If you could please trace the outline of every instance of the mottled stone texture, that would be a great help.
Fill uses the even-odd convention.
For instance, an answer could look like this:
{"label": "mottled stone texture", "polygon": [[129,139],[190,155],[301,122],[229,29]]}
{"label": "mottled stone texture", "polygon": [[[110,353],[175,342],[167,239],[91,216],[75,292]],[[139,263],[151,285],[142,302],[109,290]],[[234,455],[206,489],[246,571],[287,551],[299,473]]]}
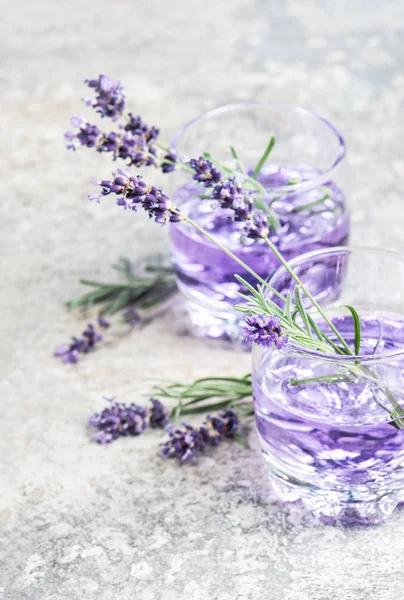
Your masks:
{"label": "mottled stone texture", "polygon": [[139,215],[125,214],[106,202],[101,207],[86,202],[90,179],[110,174],[110,159],[87,152],[66,154],[61,135],[84,90],[81,81],[102,71],[124,80],[133,109],[151,122],[164,125],[167,135],[200,110],[233,100],[286,101],[314,109],[333,118],[345,133],[349,148],[350,194],[353,211],[353,241],[403,249],[403,103],[404,99],[403,2],[366,0],[225,0],[215,1],[101,0],[22,0],[3,4],[1,27],[0,119],[2,190],[0,252],[2,333],[0,535],[0,598],[8,600],[203,600],[402,600],[404,580],[402,562],[404,514],[398,512],[381,528],[344,530],[319,526],[298,507],[280,507],[268,488],[254,431],[250,429],[251,452],[229,443],[190,466],[180,467],[155,456],[160,434],[153,432],[136,439],[123,439],[106,448],[90,443],[85,425],[89,413],[102,406],[102,393],[140,402],[155,375],[185,379],[212,374],[241,374],[249,370],[249,357],[210,347],[186,335],[179,320],[167,315],[148,327],[127,336],[125,328],[110,331],[107,345],[75,366],[64,366],[50,355],[54,346],[84,324],[64,310],[63,301],[79,292],[78,277],[108,277],[109,265],[120,255],[136,258],[166,246],[166,233]]}

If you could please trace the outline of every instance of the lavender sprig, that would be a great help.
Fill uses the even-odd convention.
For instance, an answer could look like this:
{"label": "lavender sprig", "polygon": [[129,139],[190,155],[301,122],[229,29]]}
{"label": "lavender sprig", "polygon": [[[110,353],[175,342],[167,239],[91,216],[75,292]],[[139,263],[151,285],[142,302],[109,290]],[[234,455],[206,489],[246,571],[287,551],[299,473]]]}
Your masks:
{"label": "lavender sprig", "polygon": [[167,195],[160,190],[153,186],[145,183],[140,175],[132,176],[129,169],[118,169],[111,181],[107,180],[93,181],[94,184],[101,187],[101,192],[97,194],[90,194],[89,199],[99,202],[102,197],[112,194],[117,195],[116,204],[126,209],[136,212],[139,207],[142,208],[158,223],[164,224],[169,222],[176,223],[183,219]]}
{"label": "lavender sprig", "polygon": [[234,437],[241,441],[238,431],[239,423],[237,415],[232,410],[224,410],[218,417],[208,415],[205,421],[198,429],[186,424],[184,430],[177,429],[171,424],[167,424],[171,413],[159,400],[154,398],[149,399],[152,405],[149,410],[134,403],[128,404],[116,402],[114,398],[103,397],[110,404],[100,413],[96,413],[90,417],[88,422],[90,427],[95,430],[91,435],[91,439],[101,444],[108,444],[123,436],[137,436],[143,433],[148,426],[152,428],[165,428],[169,435],[169,440],[162,444],[161,455],[167,457],[176,456],[184,461],[188,460],[198,452],[204,449],[207,444],[216,445],[224,438]]}
{"label": "lavender sprig", "polygon": [[[68,344],[59,345],[55,351],[55,356],[63,358],[63,362],[72,364],[78,362],[80,354],[86,354],[93,350],[97,343],[102,340],[102,336],[93,324],[89,323],[83,332],[81,338],[72,337],[72,341]],[[110,324],[103,318],[98,318],[98,324],[101,329],[109,328]]]}
{"label": "lavender sprig", "polygon": [[178,429],[171,425],[166,428],[170,438],[165,443],[161,444],[161,456],[169,458],[178,458],[183,462],[187,462],[197,454],[201,452],[209,445],[217,446],[223,438],[235,437],[239,426],[239,421],[237,416],[232,410],[225,410],[217,417],[208,416],[204,424],[195,429],[190,425],[184,424],[184,429]]}
{"label": "lavender sprig", "polygon": [[[164,174],[173,171],[177,161],[176,154],[172,149],[157,144],[159,129],[153,126],[149,127],[140,117],[128,112],[125,123],[119,125],[118,130],[107,132],[101,131],[96,125],[92,124],[82,115],[74,115],[70,120],[71,125],[79,131],[73,132],[68,130],[65,135],[67,149],[75,150],[82,146],[95,149],[99,152],[107,152],[112,154],[113,160],[121,159],[127,161],[129,166],[133,165],[137,167],[146,166],[160,167]],[[101,74],[97,79],[88,79],[84,82],[96,92],[95,98],[86,97],[82,99],[86,105],[93,108],[103,117],[107,117],[115,121],[122,116],[125,108],[125,97],[121,83],[117,80],[113,80]]]}
{"label": "lavender sprig", "polygon": [[122,282],[112,283],[81,279],[80,283],[93,289],[79,297],[66,303],[70,309],[80,308],[85,311],[96,305],[102,305],[101,314],[113,314],[122,310],[127,309],[123,316],[125,321],[132,325],[137,324],[141,318],[139,311],[147,310],[164,304],[177,290],[173,268],[165,266],[159,262],[146,264],[142,269],[139,265],[136,270],[127,258],[120,258],[118,263],[112,267],[121,275]]}
{"label": "lavender sprig", "polygon": [[286,333],[282,328],[280,318],[277,316],[271,316],[263,314],[265,315],[252,315],[246,317],[246,326],[243,330],[244,337],[248,341],[254,342],[259,345],[268,346],[275,345],[277,349],[281,350],[288,343],[288,337]]}
{"label": "lavender sprig", "polygon": [[238,411],[246,415],[251,415],[253,411],[252,406],[252,387],[251,374],[248,374],[241,378],[233,377],[210,377],[198,379],[190,384],[186,384],[177,382],[166,385],[155,385],[153,388],[154,393],[160,397],[177,400],[177,404],[172,411],[173,416],[177,421],[184,415],[207,413],[219,410],[236,407]]}

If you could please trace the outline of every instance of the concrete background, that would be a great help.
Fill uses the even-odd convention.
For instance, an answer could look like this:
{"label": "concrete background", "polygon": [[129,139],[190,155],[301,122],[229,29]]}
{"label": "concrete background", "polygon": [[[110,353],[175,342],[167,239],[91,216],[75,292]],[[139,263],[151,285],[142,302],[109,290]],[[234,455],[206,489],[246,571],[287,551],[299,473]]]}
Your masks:
{"label": "concrete background", "polygon": [[334,119],[347,138],[351,176],[350,200],[353,210],[353,241],[404,250],[402,190],[404,168],[402,111],[404,98],[403,4],[400,0],[376,1],[271,0],[163,1],[54,0],[2,2],[0,75],[1,201],[1,361],[0,599],[5,600],[201,600],[205,598],[224,600],[402,600],[402,548],[404,513],[397,512],[382,528],[345,530],[319,526],[299,507],[279,507],[268,487],[253,428],[249,435],[253,449],[248,452],[230,443],[183,468],[155,456],[160,434],[150,433],[102,447],[90,443],[85,423],[89,414],[103,405],[102,394],[140,402],[148,395],[153,377],[186,379],[213,374],[240,374],[249,370],[249,357],[206,345],[186,335],[181,318],[168,315],[130,334],[120,326],[109,332],[106,345],[71,368],[51,357],[54,346],[82,330],[84,323],[64,310],[63,301],[79,293],[78,277],[108,277],[111,265],[121,254],[135,259],[166,247],[165,233],[141,216],[124,214],[111,205],[96,206],[85,201],[93,177],[104,177],[112,170],[108,158],[84,150],[74,155],[64,151],[62,135],[85,90],[81,80],[104,72],[124,81],[132,109],[162,127],[167,135],[201,110],[233,100],[286,101],[314,109]]}

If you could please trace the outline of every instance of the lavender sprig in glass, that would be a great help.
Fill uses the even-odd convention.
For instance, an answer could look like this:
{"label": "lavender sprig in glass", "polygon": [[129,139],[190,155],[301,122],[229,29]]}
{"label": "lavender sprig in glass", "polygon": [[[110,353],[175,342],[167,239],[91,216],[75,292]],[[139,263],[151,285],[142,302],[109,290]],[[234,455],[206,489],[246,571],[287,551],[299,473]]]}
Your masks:
{"label": "lavender sprig in glass", "polygon": [[[216,193],[222,203],[233,210],[234,218],[244,223],[244,235],[249,238],[263,240],[290,274],[296,285],[294,300],[289,292],[285,295],[281,294],[220,242],[186,215],[184,215],[162,191],[144,183],[140,176],[132,176],[128,170],[119,170],[111,181],[94,182],[102,188],[101,194],[91,195],[90,199],[100,201],[101,197],[113,194],[117,196],[116,204],[132,211],[142,208],[160,224],[185,222],[192,226],[240,265],[256,279],[258,285],[256,289],[239,276],[235,276],[246,288],[248,294],[240,294],[247,303],[236,308],[250,315],[247,319],[245,334],[247,338],[260,345],[268,345],[272,344],[280,350],[286,347],[296,351],[300,348],[314,350],[332,355],[354,355],[354,351],[325,313],[322,308],[270,239],[271,224],[269,215],[258,209],[252,199],[254,193],[249,184],[249,177],[245,180],[238,174],[237,185],[232,177],[222,180],[221,173],[214,168],[213,163],[205,164],[201,158],[188,163],[191,169],[194,164],[194,176],[205,188],[221,186]],[[346,372],[354,378],[360,375],[373,382],[378,381],[378,377],[366,367],[362,367],[359,360],[352,366],[347,367]],[[395,416],[404,414],[404,410],[398,405],[390,391],[386,390],[386,394],[392,405],[391,415],[400,428],[404,422]],[[324,331],[307,311],[301,299],[304,294],[328,330]],[[354,308],[349,307],[355,323],[359,327],[355,327],[355,350],[360,349],[360,321]],[[269,298],[266,289],[277,298],[278,303]],[[301,324],[296,320],[296,315],[300,316]]]}

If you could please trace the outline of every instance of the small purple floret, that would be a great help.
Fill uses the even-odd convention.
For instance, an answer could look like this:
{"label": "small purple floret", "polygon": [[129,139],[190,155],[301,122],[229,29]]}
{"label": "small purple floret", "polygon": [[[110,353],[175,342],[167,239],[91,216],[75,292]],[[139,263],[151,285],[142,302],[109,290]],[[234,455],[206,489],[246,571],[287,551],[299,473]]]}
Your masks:
{"label": "small purple floret", "polygon": [[248,341],[254,342],[258,345],[261,345],[269,347],[273,343],[279,351],[288,343],[288,336],[281,326],[279,316],[259,315],[247,316],[245,320],[247,325],[242,332],[247,342]]}
{"label": "small purple floret", "polygon": [[131,307],[130,307],[124,311],[123,316],[124,321],[130,325],[132,327],[136,327],[141,321],[141,316],[138,311],[137,312],[135,308]]}
{"label": "small purple floret", "polygon": [[222,175],[213,165],[211,161],[207,160],[200,156],[199,159],[191,159],[188,164],[195,173],[193,176],[193,179],[198,182],[203,184],[206,188],[212,187],[220,181],[222,177]]}
{"label": "small purple floret", "polygon": [[168,173],[174,171],[176,167],[177,158],[176,153],[172,150],[171,150],[166,154],[165,154],[163,158],[161,167],[163,173]]}
{"label": "small purple floret", "polygon": [[[96,344],[102,340],[102,337],[91,323],[89,323],[83,332],[81,338],[78,338],[72,335],[72,340],[70,344],[59,345],[54,352],[55,356],[63,358],[63,362],[72,364],[78,362],[79,354],[83,353],[87,353],[93,350]],[[99,325],[102,329],[110,325],[101,325],[100,320]],[[105,323],[108,321],[101,320]]]}
{"label": "small purple floret", "polygon": [[169,412],[167,408],[157,399],[151,397],[150,402],[152,403],[152,407],[150,410],[149,423],[151,428],[162,428],[166,426],[168,422],[169,416]]}
{"label": "small purple floret", "polygon": [[160,453],[163,457],[172,458],[177,458],[184,462],[188,461],[199,452],[203,451],[207,445],[216,445],[225,437],[232,437],[237,431],[239,423],[237,415],[232,410],[225,410],[217,417],[212,417],[208,416],[206,421],[202,426],[195,428],[189,425],[185,424],[183,429],[176,429],[173,425],[169,425],[165,428],[169,436],[169,440],[161,445],[161,449]]}
{"label": "small purple floret", "polygon": [[87,97],[83,99],[86,105],[92,107],[103,117],[108,117],[115,121],[122,115],[125,107],[125,96],[123,92],[123,87],[118,80],[113,80],[104,75],[100,75],[98,79],[86,79],[85,82],[90,88],[94,88],[97,96],[93,99]]}
{"label": "small purple floret", "polygon": [[261,239],[267,237],[269,234],[270,229],[267,215],[261,210],[254,210],[251,215],[251,216],[246,222],[244,228],[244,232],[246,237],[254,239]]}
{"label": "small purple floret", "polygon": [[133,403],[129,405],[115,402],[113,398],[104,398],[110,402],[110,406],[106,408],[100,413],[96,413],[89,418],[89,425],[98,430],[92,434],[91,438],[101,444],[109,443],[122,436],[135,435],[141,434],[147,426],[147,412],[144,408]]}
{"label": "small purple floret", "polygon": [[103,189],[100,195],[91,194],[88,199],[93,200],[95,199],[99,200],[101,196],[106,196],[112,193],[119,196],[116,201],[117,205],[135,211],[140,207],[147,211],[150,217],[154,217],[156,222],[164,224],[168,222],[178,222],[181,218],[176,212],[169,198],[160,190],[153,186],[147,185],[142,179],[141,175],[131,176],[129,169],[118,169],[112,181],[94,181],[93,183],[100,186]]}

